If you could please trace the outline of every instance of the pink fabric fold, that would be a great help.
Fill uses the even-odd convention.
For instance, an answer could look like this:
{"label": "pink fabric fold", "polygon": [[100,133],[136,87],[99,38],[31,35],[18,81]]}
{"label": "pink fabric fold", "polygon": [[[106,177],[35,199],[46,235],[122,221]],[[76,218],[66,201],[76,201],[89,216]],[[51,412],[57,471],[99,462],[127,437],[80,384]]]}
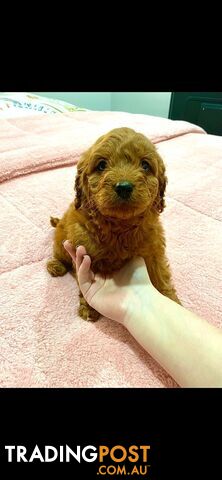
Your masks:
{"label": "pink fabric fold", "polygon": [[175,121],[144,115],[137,115],[119,112],[89,112],[75,112],[64,114],[29,116],[0,119],[0,182],[25,174],[77,163],[80,156],[101,135],[114,128],[128,126],[145,134],[155,143],[180,135],[190,132],[200,132],[205,133],[201,128],[186,122]]}

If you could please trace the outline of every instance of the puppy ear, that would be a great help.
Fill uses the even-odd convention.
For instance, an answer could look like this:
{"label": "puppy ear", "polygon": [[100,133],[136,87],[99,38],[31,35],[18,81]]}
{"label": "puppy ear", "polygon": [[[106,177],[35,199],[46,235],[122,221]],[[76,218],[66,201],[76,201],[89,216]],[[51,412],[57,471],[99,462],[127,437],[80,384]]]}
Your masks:
{"label": "puppy ear", "polygon": [[75,184],[74,189],[76,193],[74,203],[76,209],[79,209],[81,206],[85,198],[84,187],[84,170],[85,160],[85,156],[83,156],[78,163],[77,168],[77,174],[75,180]]}
{"label": "puppy ear", "polygon": [[78,170],[77,173],[75,181],[75,190],[76,194],[74,202],[75,208],[78,209],[81,207],[82,201],[82,197],[81,174],[78,173]]}
{"label": "puppy ear", "polygon": [[167,183],[167,178],[165,174],[165,166],[163,161],[159,155],[158,156],[158,171],[159,169],[158,175],[159,187],[157,196],[154,203],[154,208],[158,213],[162,213],[165,207],[165,191]]}

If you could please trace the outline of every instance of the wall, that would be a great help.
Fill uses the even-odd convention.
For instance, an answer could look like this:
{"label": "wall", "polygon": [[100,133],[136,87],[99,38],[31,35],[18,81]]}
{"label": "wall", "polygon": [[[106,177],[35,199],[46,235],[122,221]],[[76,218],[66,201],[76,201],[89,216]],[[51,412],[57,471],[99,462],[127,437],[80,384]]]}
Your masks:
{"label": "wall", "polygon": [[123,92],[119,93],[111,93],[111,109],[117,111],[124,111],[134,113],[139,113],[163,117],[167,118],[168,116],[171,94],[171,92],[132,92],[128,93]]}
{"label": "wall", "polygon": [[31,92],[40,95],[52,98],[56,98],[60,100],[66,101],[81,107],[93,110],[104,110],[111,111],[111,92]]}
{"label": "wall", "polygon": [[56,98],[75,104],[78,106],[94,110],[121,111],[146,114],[155,116],[168,117],[171,94],[171,92],[32,92],[41,95]]}

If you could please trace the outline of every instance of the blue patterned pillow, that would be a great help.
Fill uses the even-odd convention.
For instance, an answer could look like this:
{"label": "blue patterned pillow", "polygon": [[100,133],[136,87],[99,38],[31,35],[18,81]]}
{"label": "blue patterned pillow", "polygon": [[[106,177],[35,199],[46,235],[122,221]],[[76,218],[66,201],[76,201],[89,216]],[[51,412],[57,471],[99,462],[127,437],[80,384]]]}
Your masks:
{"label": "blue patterned pillow", "polygon": [[24,113],[24,110],[32,112],[41,113],[58,113],[80,111],[86,111],[86,109],[78,107],[67,102],[59,100],[41,96],[30,93],[19,92],[17,93],[3,92],[5,93],[0,93],[0,115],[4,116],[13,112],[13,114],[19,113],[19,111]]}

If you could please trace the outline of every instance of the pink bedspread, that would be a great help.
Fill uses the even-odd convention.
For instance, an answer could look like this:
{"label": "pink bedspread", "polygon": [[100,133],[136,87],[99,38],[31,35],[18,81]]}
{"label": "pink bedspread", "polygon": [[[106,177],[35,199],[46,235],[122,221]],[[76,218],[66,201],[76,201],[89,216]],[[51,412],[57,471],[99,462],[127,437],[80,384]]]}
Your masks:
{"label": "pink bedspread", "polygon": [[167,207],[162,216],[166,231],[168,256],[172,267],[175,285],[184,305],[216,325],[221,326],[222,302],[221,298],[222,286],[222,200],[222,138],[205,134],[200,128],[185,122],[176,122],[149,116],[112,112],[76,112],[71,114],[48,116],[38,116],[0,120],[0,197],[1,201],[0,246],[1,273],[0,278],[0,386],[5,387],[173,387],[177,386],[170,376],[139,346],[123,327],[105,318],[95,323],[84,322],[77,314],[78,290],[70,273],[61,278],[51,278],[45,267],[46,259],[51,255],[53,230],[49,223],[49,215],[61,216],[72,199],[76,165],[80,155],[99,135],[117,126],[129,126],[146,134],[157,146],[166,163],[169,181],[167,191]]}

